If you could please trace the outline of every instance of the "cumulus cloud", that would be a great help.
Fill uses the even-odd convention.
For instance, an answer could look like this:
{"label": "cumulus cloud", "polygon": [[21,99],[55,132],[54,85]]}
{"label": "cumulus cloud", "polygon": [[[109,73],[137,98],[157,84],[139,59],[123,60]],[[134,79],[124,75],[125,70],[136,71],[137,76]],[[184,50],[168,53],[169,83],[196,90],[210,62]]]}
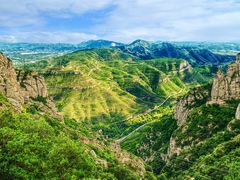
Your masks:
{"label": "cumulus cloud", "polygon": [[[193,0],[189,1],[173,0],[111,0],[52,0],[22,0],[20,4],[18,0],[0,0],[0,27],[7,28],[18,33],[5,33],[4,36],[0,34],[2,40],[7,39],[8,36],[11,41],[23,41],[74,42],[89,38],[94,39],[99,38],[125,42],[129,42],[136,39],[186,41],[186,40],[213,41],[240,41],[240,21],[240,3],[236,0]],[[84,32],[72,32],[71,24],[63,31],[59,31],[58,26],[58,22],[54,21],[56,28],[49,30],[49,26],[50,22],[49,17],[57,17],[60,22],[63,19],[73,21],[72,24],[80,24],[79,29],[83,26],[90,27]],[[90,25],[88,24],[89,12],[92,19],[102,18],[102,21],[97,21]],[[107,7],[113,7],[104,14],[98,15],[99,10],[107,9]],[[78,23],[84,18],[88,19],[83,23]]]}
{"label": "cumulus cloud", "polygon": [[[118,40],[124,39],[129,41],[137,38],[141,38],[151,40],[202,40],[223,41],[236,39],[240,37],[240,31],[238,30],[240,27],[240,15],[239,11],[240,5],[237,1],[229,0],[194,0],[190,1],[170,0],[150,0],[146,1],[142,0],[131,1],[123,0],[118,2],[117,8],[111,15],[107,23],[103,25],[100,29],[104,29],[104,26],[110,27],[105,32],[107,38]],[[230,34],[230,32],[234,34],[234,36]]]}

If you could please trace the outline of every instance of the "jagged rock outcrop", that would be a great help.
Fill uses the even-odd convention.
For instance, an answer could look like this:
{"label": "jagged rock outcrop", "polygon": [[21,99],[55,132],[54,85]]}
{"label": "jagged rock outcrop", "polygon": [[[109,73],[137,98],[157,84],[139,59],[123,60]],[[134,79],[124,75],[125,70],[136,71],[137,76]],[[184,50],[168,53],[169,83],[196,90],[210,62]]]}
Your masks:
{"label": "jagged rock outcrop", "polygon": [[214,103],[220,104],[227,100],[238,99],[240,99],[240,54],[238,54],[237,57],[236,61],[230,64],[228,67],[227,75],[225,76],[223,72],[221,71],[219,71],[214,79],[212,87],[211,98],[211,102]]}
{"label": "jagged rock outcrop", "polygon": [[44,78],[38,75],[34,72],[30,72],[16,71],[13,66],[12,61],[5,56],[0,52],[0,93],[4,94],[12,105],[16,111],[21,111],[24,104],[37,104],[38,108],[42,111],[50,114],[55,117],[62,118],[58,113],[56,108],[50,97],[48,97],[47,88],[45,83]]}
{"label": "jagged rock outcrop", "polygon": [[[186,95],[178,99],[174,113],[174,116],[177,121],[179,128],[186,122],[189,112],[194,108],[202,105],[208,103],[213,104],[211,103],[221,104],[228,100],[236,100],[240,99],[240,54],[238,54],[235,62],[231,63],[228,67],[228,69],[226,77],[222,71],[218,71],[212,85],[212,89],[207,86],[205,87],[196,88],[192,90]],[[174,154],[179,154],[181,150],[176,144],[176,139],[173,137],[171,137],[170,144],[168,151],[166,161]],[[236,111],[236,119],[240,119],[240,103]]]}
{"label": "jagged rock outcrop", "polygon": [[178,126],[180,126],[185,123],[186,120],[189,113],[193,107],[199,106],[205,103],[209,100],[210,96],[210,91],[209,86],[204,86],[206,87],[201,87],[192,89],[188,94],[178,99],[176,105],[174,112],[174,117],[177,121]]}
{"label": "jagged rock outcrop", "polygon": [[238,120],[240,120],[240,103],[237,108],[235,118]]}
{"label": "jagged rock outcrop", "polygon": [[17,74],[17,80],[20,84],[23,95],[26,99],[32,98],[36,98],[39,96],[44,97],[44,98],[48,97],[47,89],[45,81],[43,77],[39,76],[34,72],[30,72],[18,71]]}
{"label": "jagged rock outcrop", "polygon": [[15,69],[14,69],[11,61],[1,53],[0,54],[0,92],[7,96],[8,99],[11,103],[16,109],[21,109],[22,106],[24,102],[24,99],[21,92],[21,88],[19,82],[17,81]]}
{"label": "jagged rock outcrop", "polygon": [[[190,91],[189,93],[182,97],[177,100],[177,103],[174,112],[174,117],[177,121],[177,124],[180,129],[181,127],[181,126],[185,124],[189,113],[190,113],[193,108],[198,107],[208,102],[210,99],[211,88],[210,85],[206,85],[206,86],[195,88],[191,90]],[[169,146],[168,149],[167,154],[164,154],[163,157],[164,160],[167,161],[175,154],[179,155],[178,154],[183,150],[181,148],[177,146],[176,139],[177,138],[172,136],[170,140]]]}

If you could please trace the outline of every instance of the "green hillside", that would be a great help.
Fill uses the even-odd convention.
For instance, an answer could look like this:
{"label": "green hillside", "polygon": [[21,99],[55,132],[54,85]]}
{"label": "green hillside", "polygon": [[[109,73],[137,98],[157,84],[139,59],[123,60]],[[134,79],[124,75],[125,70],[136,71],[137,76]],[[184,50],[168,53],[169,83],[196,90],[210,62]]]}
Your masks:
{"label": "green hillside", "polygon": [[[237,179],[240,177],[239,170],[239,135],[240,121],[235,119],[235,114],[239,101],[230,101],[223,105],[205,105],[206,102],[202,102],[194,107],[189,116],[186,123],[182,126],[178,127],[176,121],[172,116],[172,110],[171,105],[168,107],[162,107],[150,113],[131,119],[135,127],[141,127],[131,135],[132,129],[122,136],[127,137],[120,142],[122,147],[132,153],[144,159],[146,163],[150,165],[156,174],[159,174],[159,179],[180,179],[184,180],[193,178],[198,179]],[[170,143],[174,143],[171,147],[174,149],[175,153],[181,150],[179,154],[172,154],[169,158],[169,151]],[[129,137],[125,134],[131,134]]]}
{"label": "green hillside", "polygon": [[[160,179],[229,179],[239,177],[238,169],[239,133],[239,122],[235,118],[235,113],[239,101],[229,101],[222,105],[214,105],[206,103],[210,98],[211,80],[217,69],[216,66],[197,66],[193,67],[186,61],[182,59],[165,58],[146,60],[135,59],[133,56],[115,49],[92,49],[72,53],[46,61],[40,61],[17,66],[27,71],[36,71],[44,77],[48,87],[48,93],[53,99],[59,111],[64,117],[63,121],[53,118],[46,114],[41,114],[36,106],[26,106],[22,112],[15,112],[4,96],[0,95],[0,134],[1,138],[0,145],[1,149],[0,158],[0,175],[4,177],[13,177],[17,179],[32,179],[37,177],[67,179],[156,179],[155,175]],[[181,126],[175,115],[176,99],[184,94],[181,108],[186,106],[191,110],[186,121]],[[183,116],[181,109],[177,112]]]}
{"label": "green hillside", "polygon": [[240,177],[239,170],[239,142],[239,129],[240,125],[239,120],[234,119],[237,105],[238,102],[230,102],[227,104],[222,106],[212,105],[204,105],[192,111],[188,119],[186,124],[173,133],[173,138],[176,138],[176,143],[183,151],[177,156],[172,157],[167,165],[162,170],[162,175],[168,178],[178,176],[179,179],[185,179],[190,177],[194,177],[197,179],[205,178],[212,179],[237,179]]}
{"label": "green hillside", "polygon": [[[48,87],[49,93],[54,99],[59,110],[64,116],[75,119],[79,121],[90,121],[94,129],[103,129],[106,134],[111,136],[121,133],[121,131],[129,126],[125,120],[137,114],[143,113],[162,103],[167,98],[172,97],[174,98],[187,92],[190,87],[198,85],[207,82],[209,79],[195,71],[186,61],[179,59],[168,59],[168,58],[148,60],[149,61],[136,60],[131,56],[118,50],[108,49],[95,49],[93,50],[79,51],[56,58],[50,61],[40,61],[36,63],[24,65],[24,68],[37,71],[45,77]],[[115,124],[116,121],[123,122]]]}

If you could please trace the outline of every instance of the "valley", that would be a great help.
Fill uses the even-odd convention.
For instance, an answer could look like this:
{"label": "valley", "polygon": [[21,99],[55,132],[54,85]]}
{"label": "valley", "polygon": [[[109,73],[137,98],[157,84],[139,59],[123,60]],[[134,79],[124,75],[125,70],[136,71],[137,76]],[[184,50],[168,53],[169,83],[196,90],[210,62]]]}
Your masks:
{"label": "valley", "polygon": [[[126,44],[100,40],[87,42],[75,46],[61,45],[47,46],[43,44],[33,45],[41,49],[53,48],[49,57],[37,56],[28,58],[24,62],[14,55],[14,69],[11,61],[3,55],[0,60],[0,69],[11,69],[1,74],[0,100],[1,130],[7,141],[1,141],[0,145],[5,153],[1,160],[10,165],[0,164],[2,170],[0,175],[19,178],[43,177],[48,178],[56,177],[66,179],[76,178],[111,179],[140,179],[222,179],[234,176],[238,177],[239,125],[238,113],[237,109],[239,102],[239,63],[240,55],[236,60],[229,49],[229,53],[220,53],[221,47],[217,48],[215,44],[179,43],[151,42],[139,40]],[[29,153],[25,160],[20,151],[16,153],[17,163],[11,160],[11,150],[17,143],[18,134],[26,140],[20,147]],[[29,166],[34,162],[28,162],[27,158],[32,158],[30,151],[35,148],[36,152],[43,150],[41,155],[34,154],[36,163],[33,169],[43,169],[43,173],[36,171],[30,173]],[[26,145],[33,133],[35,140],[34,147]],[[52,159],[47,166],[43,163],[48,157]],[[8,142],[14,146],[8,148]],[[52,163],[59,163],[56,168]],[[204,49],[205,45],[211,50]],[[25,48],[30,51],[30,47]]]}
{"label": "valley", "polygon": [[[153,59],[148,61],[142,60],[137,60],[131,55],[118,50],[102,48],[98,49],[79,51],[60,57],[55,58],[50,61],[42,61],[32,64],[27,64],[22,67],[28,70],[32,70],[37,71],[45,77],[50,93],[62,115],[71,118],[88,123],[93,124],[94,128],[100,129],[109,136],[119,136],[122,131],[128,126],[127,122],[132,118],[140,114],[149,113],[167,100],[173,99],[187,92],[189,88],[197,86],[208,82],[211,78],[211,74],[202,74],[195,70],[186,60],[170,58]],[[114,132],[116,130],[119,132]]]}

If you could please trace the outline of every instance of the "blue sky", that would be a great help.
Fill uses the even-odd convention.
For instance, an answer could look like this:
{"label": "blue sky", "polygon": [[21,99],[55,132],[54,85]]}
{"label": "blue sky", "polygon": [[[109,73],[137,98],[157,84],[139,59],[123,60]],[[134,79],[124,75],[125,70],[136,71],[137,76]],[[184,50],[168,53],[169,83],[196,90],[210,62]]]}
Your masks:
{"label": "blue sky", "polygon": [[35,42],[66,43],[77,43],[92,39],[105,39],[128,43],[138,38],[152,41],[162,40],[175,41],[240,41],[240,0],[193,0],[189,1],[175,0],[20,0],[0,0],[0,41],[11,42]]}

